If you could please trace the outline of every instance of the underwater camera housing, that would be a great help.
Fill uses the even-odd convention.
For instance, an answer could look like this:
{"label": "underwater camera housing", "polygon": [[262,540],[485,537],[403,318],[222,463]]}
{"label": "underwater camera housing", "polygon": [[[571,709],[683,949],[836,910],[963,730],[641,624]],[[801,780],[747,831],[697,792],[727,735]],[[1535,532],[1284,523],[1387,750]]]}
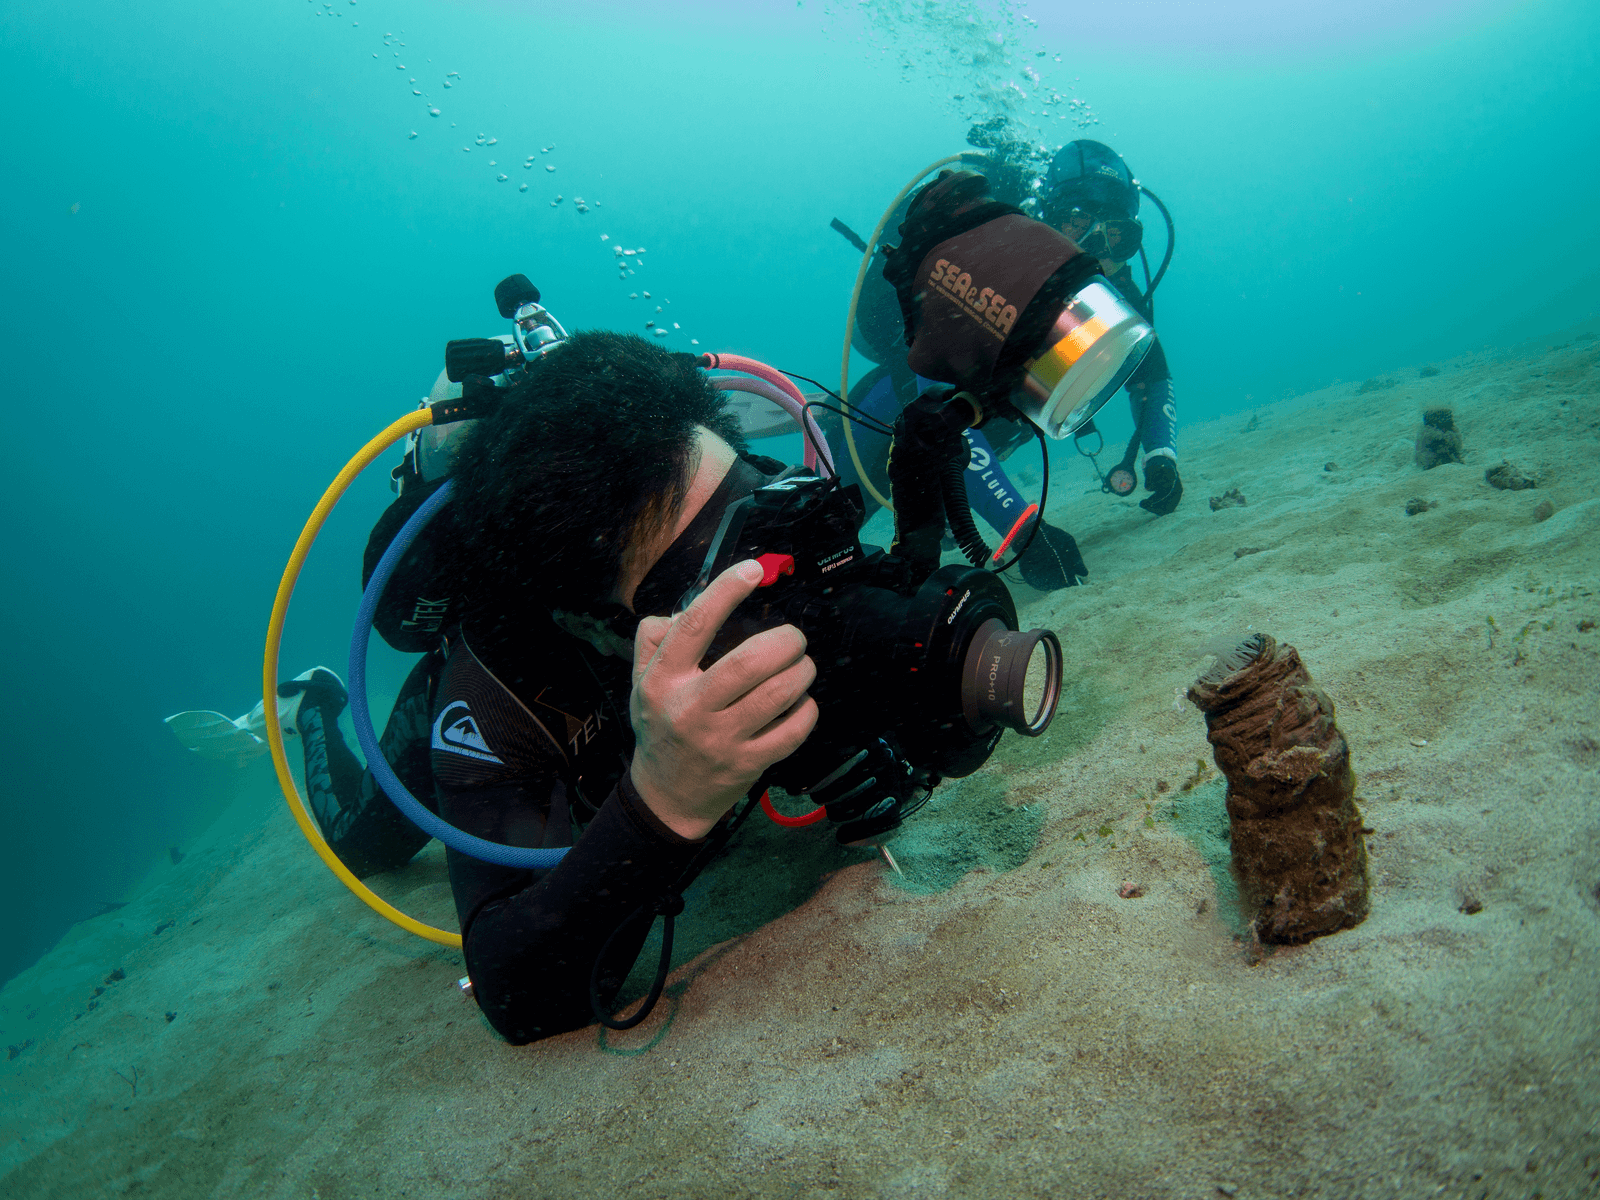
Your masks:
{"label": "underwater camera housing", "polygon": [[706,656],[713,661],[758,632],[790,622],[804,632],[818,675],[809,692],[819,705],[818,727],[795,754],[771,767],[762,780],[792,793],[810,792],[843,762],[882,741],[930,787],[941,778],[969,775],[988,759],[1006,728],[1030,737],[1044,733],[1054,715],[1061,687],[1061,650],[1049,630],[1018,631],[1015,605],[1004,583],[992,572],[956,564],[918,573],[907,561],[858,541],[865,511],[858,488],[807,475],[779,478],[727,507],[697,582],[678,605],[685,608],[712,578],[737,561],[753,557],[766,568],[763,583],[726,621]]}
{"label": "underwater camera housing", "polygon": [[919,375],[965,389],[979,398],[987,416],[1023,415],[1054,439],[1063,439],[1085,424],[1126,381],[1155,342],[1153,329],[1100,274],[1099,262],[1062,233],[988,196],[988,181],[976,172],[944,172],[915,196],[900,228],[902,245],[889,251],[884,276],[895,286],[905,323],[910,367]]}

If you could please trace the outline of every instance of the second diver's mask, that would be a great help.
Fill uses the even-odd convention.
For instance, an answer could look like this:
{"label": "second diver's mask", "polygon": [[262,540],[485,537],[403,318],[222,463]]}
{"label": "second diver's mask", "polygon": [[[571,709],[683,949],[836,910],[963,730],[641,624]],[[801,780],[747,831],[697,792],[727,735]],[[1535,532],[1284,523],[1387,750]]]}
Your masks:
{"label": "second diver's mask", "polygon": [[1100,260],[1123,264],[1133,258],[1142,246],[1143,228],[1138,219],[1102,215],[1084,207],[1073,207],[1061,223],[1061,230],[1086,253]]}
{"label": "second diver's mask", "polygon": [[988,181],[974,172],[944,172],[917,195],[901,228],[902,244],[890,252],[883,276],[896,286],[906,326],[910,368],[920,375],[968,390],[990,415],[1008,415],[1014,408],[1054,439],[1064,439],[1085,423],[1125,382],[1154,343],[1154,330],[1099,273],[1098,258],[1058,231],[988,197]]}

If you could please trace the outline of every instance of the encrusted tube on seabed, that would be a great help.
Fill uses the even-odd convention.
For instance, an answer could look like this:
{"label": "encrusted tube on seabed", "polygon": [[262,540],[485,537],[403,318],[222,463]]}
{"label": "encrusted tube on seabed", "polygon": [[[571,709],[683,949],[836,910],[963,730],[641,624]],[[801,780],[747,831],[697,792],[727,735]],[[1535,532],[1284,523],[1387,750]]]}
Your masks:
{"label": "encrusted tube on seabed", "polygon": [[1265,943],[1297,943],[1359,924],[1368,913],[1367,859],[1346,741],[1335,724],[1333,702],[1315,686],[1295,649],[1261,633],[1246,639],[1190,687],[1187,697],[1204,712],[1216,762],[1226,778],[1233,867],[1257,936]]}

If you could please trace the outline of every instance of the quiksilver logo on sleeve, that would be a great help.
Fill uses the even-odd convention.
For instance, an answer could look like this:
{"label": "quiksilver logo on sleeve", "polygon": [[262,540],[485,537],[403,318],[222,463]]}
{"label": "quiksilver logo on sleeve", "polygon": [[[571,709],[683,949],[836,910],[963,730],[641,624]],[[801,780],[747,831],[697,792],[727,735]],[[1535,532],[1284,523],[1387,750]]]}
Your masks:
{"label": "quiksilver logo on sleeve", "polygon": [[432,748],[474,759],[503,765],[503,760],[494,753],[482,735],[477,721],[466,702],[455,701],[445,707],[434,722],[432,734]]}

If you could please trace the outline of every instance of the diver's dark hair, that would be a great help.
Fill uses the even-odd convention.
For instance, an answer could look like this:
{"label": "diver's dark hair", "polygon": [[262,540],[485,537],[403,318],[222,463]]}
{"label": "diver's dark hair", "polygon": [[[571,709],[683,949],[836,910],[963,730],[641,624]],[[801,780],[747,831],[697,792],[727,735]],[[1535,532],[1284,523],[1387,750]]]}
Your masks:
{"label": "diver's dark hair", "polygon": [[461,580],[470,611],[492,622],[527,607],[589,611],[609,600],[630,547],[659,530],[678,508],[693,474],[695,425],[705,425],[742,452],[745,444],[735,416],[725,410],[725,400],[688,355],[669,353],[635,335],[591,330],[575,334],[545,356],[468,435],[454,463],[456,523],[461,532]]}

